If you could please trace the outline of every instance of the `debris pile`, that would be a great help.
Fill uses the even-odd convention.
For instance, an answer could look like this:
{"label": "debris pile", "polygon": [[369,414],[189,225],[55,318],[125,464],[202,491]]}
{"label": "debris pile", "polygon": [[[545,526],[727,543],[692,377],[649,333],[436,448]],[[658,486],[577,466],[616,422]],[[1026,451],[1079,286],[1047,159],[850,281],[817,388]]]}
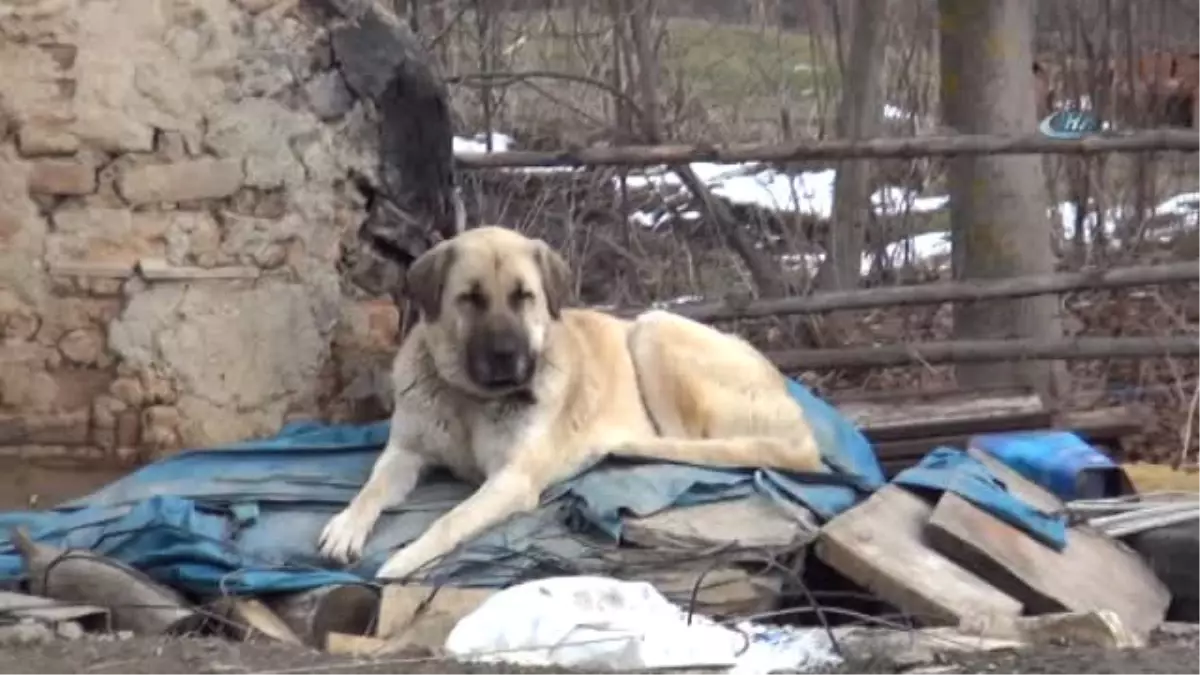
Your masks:
{"label": "debris pile", "polygon": [[[1063,642],[1118,648],[1144,645],[1152,631],[1190,605],[1194,622],[1197,494],[1132,495],[1128,479],[1093,446],[1114,441],[1113,415],[1055,418],[1028,394],[899,402],[846,401],[830,407],[798,387],[797,399],[808,412],[842,424],[820,440],[824,453],[856,480],[824,484],[763,470],[739,472],[649,465],[597,467],[562,487],[538,510],[482,535],[412,583],[375,586],[370,579],[381,560],[469,492],[470,486],[422,485],[407,507],[384,515],[359,566],[335,571],[313,554],[316,531],[356,490],[386,435],[386,427],[300,427],[261,442],[176,456],[147,467],[87,497],[48,511],[0,514],[0,526],[11,538],[0,550],[0,644],[89,636],[217,634],[233,640],[267,639],[362,659],[424,654],[461,659],[590,668],[679,666],[733,672],[761,672],[764,667],[814,670],[845,659],[886,653],[893,662],[921,663],[947,652],[1010,649]],[[1169,557],[1140,539],[1172,527],[1191,529],[1190,543],[1176,538]],[[866,604],[837,602],[840,589]]]}

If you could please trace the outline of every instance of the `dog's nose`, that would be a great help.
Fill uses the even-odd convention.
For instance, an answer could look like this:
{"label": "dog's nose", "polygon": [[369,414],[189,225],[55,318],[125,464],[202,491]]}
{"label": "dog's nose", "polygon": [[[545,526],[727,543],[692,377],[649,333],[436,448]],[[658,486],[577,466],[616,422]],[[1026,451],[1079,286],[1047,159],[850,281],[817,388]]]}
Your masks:
{"label": "dog's nose", "polygon": [[526,347],[523,341],[517,337],[501,333],[492,336],[483,352],[483,366],[480,370],[484,383],[490,386],[509,386],[521,384],[528,378],[530,361],[526,352]]}
{"label": "dog's nose", "polygon": [[487,351],[487,357],[489,369],[494,377],[499,380],[517,379],[518,372],[522,355],[520,346],[515,339],[508,338],[498,338],[492,342]]}

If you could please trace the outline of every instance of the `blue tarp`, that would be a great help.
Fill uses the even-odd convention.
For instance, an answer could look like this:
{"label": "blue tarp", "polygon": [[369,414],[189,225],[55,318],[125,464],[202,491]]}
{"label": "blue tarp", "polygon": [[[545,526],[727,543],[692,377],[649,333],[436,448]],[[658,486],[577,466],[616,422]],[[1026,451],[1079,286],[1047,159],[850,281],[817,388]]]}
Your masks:
{"label": "blue tarp", "polygon": [[[425,480],[401,506],[386,510],[369,539],[362,561],[347,569],[330,569],[316,551],[317,536],[329,518],[346,505],[365,480],[388,435],[387,422],[360,426],[301,423],[289,425],[275,437],[214,449],[183,452],[144,467],[90,495],[48,511],[0,513],[0,534],[19,524],[27,528],[34,540],[50,545],[91,549],[128,563],[177,588],[194,593],[263,593],[305,589],[337,582],[365,582],[393,550],[417,537],[432,521],[470,493],[471,487],[442,475]],[[823,522],[854,505],[886,482],[869,443],[850,421],[794,381],[790,390],[808,416],[829,471],[803,476],[765,469],[725,470],[686,465],[608,460],[547,491],[539,510],[514,517],[479,537],[437,566],[426,581],[467,586],[501,586],[535,573],[568,573],[583,569],[597,557],[595,546],[579,536],[579,529],[591,528],[619,537],[622,514],[646,515],[669,507],[740,497],[754,492],[808,506]],[[991,510],[1004,501],[980,496],[979,481],[955,480],[955,470],[928,466],[917,482],[926,487],[974,491],[964,496]],[[21,560],[7,540],[0,540],[0,581],[13,581],[21,576]]]}
{"label": "blue tarp", "polygon": [[1006,486],[980,461],[957,449],[939,446],[926,455],[918,464],[903,471],[893,478],[893,483],[918,490],[947,491],[953,492],[1000,519],[1024,531],[1034,538],[1057,550],[1062,550],[1066,543],[1066,517],[1062,514],[1047,514],[1026,503],[1007,490]]}

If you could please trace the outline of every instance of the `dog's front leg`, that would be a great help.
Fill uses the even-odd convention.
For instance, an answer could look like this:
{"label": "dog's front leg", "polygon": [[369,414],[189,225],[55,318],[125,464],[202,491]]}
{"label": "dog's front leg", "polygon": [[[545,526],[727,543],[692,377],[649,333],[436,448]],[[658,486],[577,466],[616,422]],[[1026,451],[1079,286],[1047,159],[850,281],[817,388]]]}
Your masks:
{"label": "dog's front leg", "polygon": [[399,436],[397,424],[393,423],[392,432],[387,445],[376,461],[367,481],[348,506],[328,523],[321,534],[318,545],[321,553],[328,558],[345,564],[360,557],[367,538],[384,508],[394,503],[402,502],[415,487],[423,467],[423,460],[416,454],[404,447]]}
{"label": "dog's front leg", "polygon": [[421,536],[389,558],[376,574],[377,578],[385,581],[400,580],[432,561],[450,552],[461,543],[514,514],[532,510],[538,505],[541,493],[547,483],[543,473],[517,463],[505,467],[485,481],[476,492],[433,523]]}

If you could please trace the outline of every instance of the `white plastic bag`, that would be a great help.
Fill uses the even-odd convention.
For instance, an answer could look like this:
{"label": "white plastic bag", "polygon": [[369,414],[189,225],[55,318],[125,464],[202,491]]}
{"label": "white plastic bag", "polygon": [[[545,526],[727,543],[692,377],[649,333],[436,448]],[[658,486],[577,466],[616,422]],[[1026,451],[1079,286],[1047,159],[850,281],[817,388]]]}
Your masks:
{"label": "white plastic bag", "polygon": [[769,628],[747,624],[734,631],[701,616],[693,616],[690,626],[685,613],[661,595],[652,585],[644,582],[627,582],[601,577],[575,576],[550,578],[516,585],[491,597],[454,627],[445,644],[448,653],[459,660],[553,666],[582,669],[624,670],[661,667],[724,666],[735,672],[766,672],[776,669],[796,670],[839,661],[820,632]]}

